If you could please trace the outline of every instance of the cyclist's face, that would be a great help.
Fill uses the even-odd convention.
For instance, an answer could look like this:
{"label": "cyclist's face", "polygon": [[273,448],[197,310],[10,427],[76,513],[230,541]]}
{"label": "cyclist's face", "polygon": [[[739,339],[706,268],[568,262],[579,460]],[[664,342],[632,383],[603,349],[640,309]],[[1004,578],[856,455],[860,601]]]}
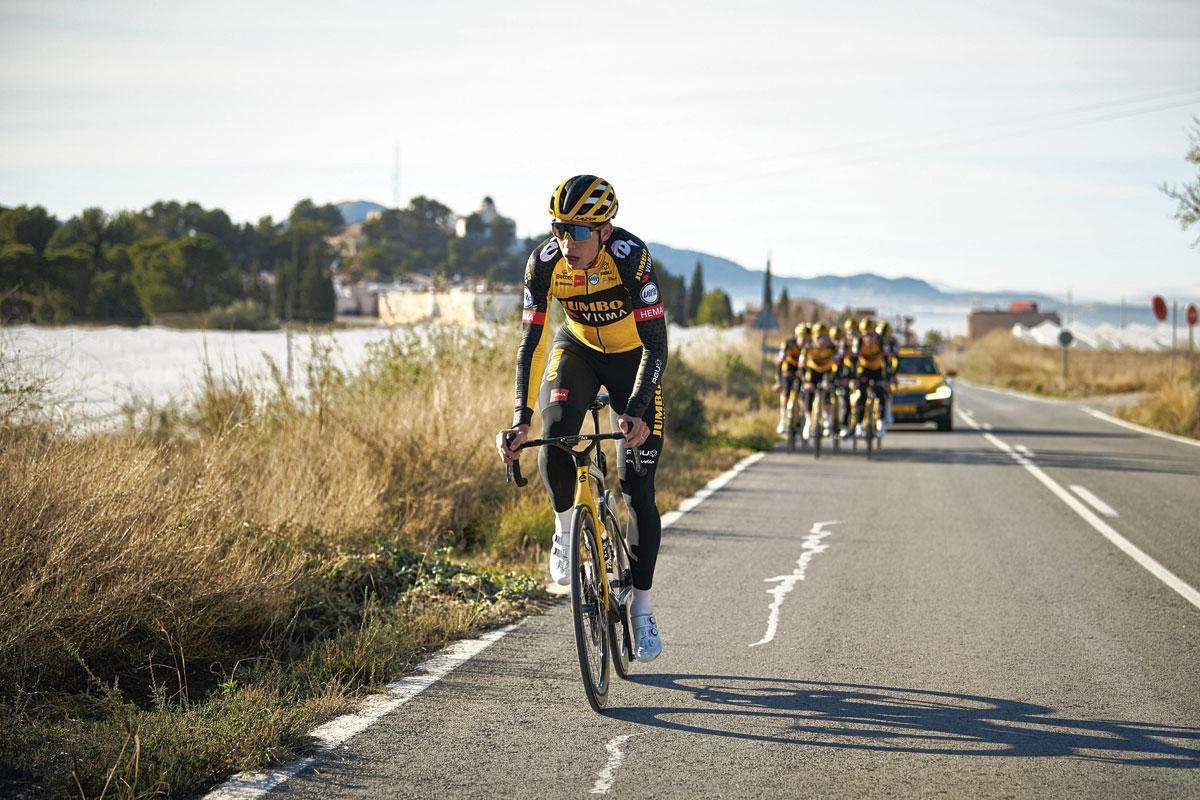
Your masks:
{"label": "cyclist's face", "polygon": [[559,245],[570,266],[579,269],[590,267],[596,259],[603,243],[607,241],[611,234],[612,227],[611,223],[606,223],[592,232],[591,236],[585,240],[577,241],[568,236],[556,237]]}

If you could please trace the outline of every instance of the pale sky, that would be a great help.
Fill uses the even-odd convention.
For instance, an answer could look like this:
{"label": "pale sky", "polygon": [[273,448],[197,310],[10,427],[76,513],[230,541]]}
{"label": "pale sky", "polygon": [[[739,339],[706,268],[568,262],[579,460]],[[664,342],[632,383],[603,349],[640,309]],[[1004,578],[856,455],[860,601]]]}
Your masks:
{"label": "pale sky", "polygon": [[714,253],[760,268],[770,253],[775,271],[795,276],[869,271],[967,288],[1036,290],[1103,299],[1176,291],[1200,295],[1200,252],[1172,218],[1173,204],[1155,187],[1196,179],[1196,170],[1184,161],[1189,120],[1200,113],[1200,2],[1159,0],[886,2],[610,2],[554,5],[534,2],[65,2],[0,0],[0,205],[43,204],[62,219],[94,204],[111,211],[171,198],[224,208],[237,221],[283,215],[302,196],[324,203],[363,198],[391,205],[394,147],[401,146],[400,202],[424,193],[465,214],[488,193],[524,235],[547,229],[546,202],[555,184],[572,173],[593,172],[613,182],[621,201],[618,222],[645,239]]}

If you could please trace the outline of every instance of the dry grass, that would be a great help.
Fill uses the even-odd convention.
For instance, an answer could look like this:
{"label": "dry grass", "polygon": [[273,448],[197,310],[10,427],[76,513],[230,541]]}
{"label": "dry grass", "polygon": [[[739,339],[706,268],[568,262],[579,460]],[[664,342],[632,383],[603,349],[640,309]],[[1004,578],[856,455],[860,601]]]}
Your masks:
{"label": "dry grass", "polygon": [[1170,353],[1133,351],[1070,351],[1067,382],[1062,380],[1061,350],[1027,344],[1002,331],[996,331],[972,345],[956,358],[943,358],[943,365],[957,368],[961,376],[972,381],[1044,395],[1067,397],[1082,397],[1128,393],[1145,394],[1117,407],[1118,415],[1137,423],[1172,433],[1200,438],[1200,362],[1189,365],[1185,354],[1178,355],[1176,361],[1177,379],[1173,385],[1170,379]]}
{"label": "dry grass", "polygon": [[[430,648],[540,604],[540,563],[553,529],[544,491],[536,479],[520,494],[505,486],[492,444],[495,430],[510,418],[513,340],[453,329],[424,335],[399,333],[372,353],[361,373],[343,375],[320,343],[302,395],[292,394],[282,382],[207,381],[194,412],[144,415],[120,434],[86,435],[8,420],[0,429],[0,718],[0,766],[24,775],[21,791],[98,795],[108,783],[108,797],[187,796],[233,770],[264,766],[304,746],[303,732],[365,689],[395,677]],[[746,366],[726,358],[716,372],[679,391],[704,394],[718,441],[671,440],[658,479],[658,505],[667,510],[746,453],[762,425],[751,420]],[[453,561],[444,546],[472,556],[473,564]]]}
{"label": "dry grass", "polygon": [[[1022,342],[1005,331],[994,331],[968,348],[956,365],[960,376],[972,381],[1050,396],[1077,397],[1147,391],[1164,383],[1169,375],[1170,354],[1136,351],[1069,351],[1068,380],[1062,380],[1062,356],[1060,348],[1041,347]],[[955,366],[948,360],[946,366]]]}
{"label": "dry grass", "polygon": [[1200,439],[1200,374],[1194,373],[1189,379],[1177,381],[1174,385],[1164,384],[1152,392],[1150,396],[1134,404],[1118,407],[1116,414],[1132,422],[1179,435]]}

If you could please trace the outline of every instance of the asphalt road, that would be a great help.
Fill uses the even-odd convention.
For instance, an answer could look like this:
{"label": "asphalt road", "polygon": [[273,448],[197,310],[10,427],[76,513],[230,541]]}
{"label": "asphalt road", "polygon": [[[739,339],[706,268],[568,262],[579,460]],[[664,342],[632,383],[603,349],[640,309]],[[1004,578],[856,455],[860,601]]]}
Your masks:
{"label": "asphalt road", "polygon": [[1028,468],[1029,464],[1074,499],[1081,486],[1119,515],[1088,511],[1192,589],[1200,588],[1200,448],[1147,436],[1089,416],[1077,404],[1040,402],[959,385],[955,431],[894,430],[875,462],[845,453],[815,462],[809,454],[769,453],[665,532],[655,593],[666,648],[662,657],[614,685],[606,715],[593,714],[582,695],[567,605],[537,616],[271,794],[278,797],[573,797],[605,792],[614,797],[1200,797],[1200,609],[1110,540]]}

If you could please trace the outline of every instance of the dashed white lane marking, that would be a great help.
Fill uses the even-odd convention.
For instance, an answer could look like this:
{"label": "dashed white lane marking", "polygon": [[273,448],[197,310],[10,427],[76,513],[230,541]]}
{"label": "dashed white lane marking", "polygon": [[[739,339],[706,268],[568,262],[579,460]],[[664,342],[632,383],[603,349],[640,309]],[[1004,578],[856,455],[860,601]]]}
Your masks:
{"label": "dashed white lane marking", "polygon": [[1015,449],[1028,458],[1032,458],[1036,457],[1035,453],[1026,446],[1022,444],[1015,445]]}
{"label": "dashed white lane marking", "polygon": [[[990,433],[982,432],[983,437],[996,447],[1009,455],[1089,524],[1117,547],[1197,608],[1200,609],[1200,593],[1120,534],[1038,467],[999,438]],[[982,430],[970,417],[960,415],[966,423],[976,430]]]}
{"label": "dashed white lane marking", "polygon": [[754,647],[771,642],[774,638],[777,630],[779,615],[785,596],[793,590],[798,582],[804,580],[807,566],[815,555],[828,549],[829,545],[820,543],[833,532],[822,529],[829,525],[840,524],[837,520],[814,523],[809,535],[804,539],[802,546],[803,552],[796,562],[797,566],[791,574],[765,579],[765,583],[776,582],[777,586],[766,592],[774,598],[770,606],[767,628],[762,638],[749,646]]}
{"label": "dashed white lane marking", "polygon": [[1095,509],[1109,518],[1115,518],[1119,517],[1118,512],[1087,489],[1081,485],[1070,485],[1070,489]]}
{"label": "dashed white lane marking", "polygon": [[664,529],[675,523],[682,516],[693,509],[710,496],[728,483],[741,472],[765,456],[764,452],[756,452],[744,458],[728,470],[710,481],[702,488],[681,503],[677,509],[661,516],[661,525]]}
{"label": "dashed white lane marking", "polygon": [[317,753],[279,769],[263,773],[239,773],[206,795],[204,800],[251,800],[262,796],[310,766],[321,756],[363,731],[383,716],[412,699],[442,678],[522,624],[518,622],[487,633],[475,639],[455,642],[418,666],[417,673],[387,685],[386,692],[368,696],[358,711],[335,718],[311,731],[309,736],[319,744]]}
{"label": "dashed white lane marking", "polygon": [[1156,430],[1135,424],[1089,407],[1082,408],[1087,413],[1097,418],[1122,427],[1142,433],[1175,442],[1200,448],[1200,440],[1192,439]]}
{"label": "dashed white lane marking", "polygon": [[590,793],[596,795],[603,795],[609,793],[614,785],[616,772],[623,761],[624,757],[621,747],[628,739],[645,734],[639,733],[622,735],[612,738],[606,745],[608,756],[607,762],[599,773]]}

